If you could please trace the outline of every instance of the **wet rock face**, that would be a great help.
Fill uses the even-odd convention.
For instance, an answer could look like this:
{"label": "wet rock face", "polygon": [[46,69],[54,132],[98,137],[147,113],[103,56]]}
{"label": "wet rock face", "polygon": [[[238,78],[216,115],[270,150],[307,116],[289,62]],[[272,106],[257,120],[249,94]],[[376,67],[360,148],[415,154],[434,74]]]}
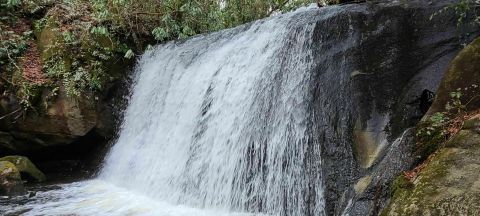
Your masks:
{"label": "wet rock face", "polygon": [[[445,143],[439,145],[443,147],[432,155],[411,185],[406,185],[397,187],[387,208],[383,211],[382,215],[476,215],[480,214],[479,206],[480,202],[479,196],[480,190],[480,175],[478,171],[480,167],[480,116],[476,115],[464,122],[462,130]],[[427,114],[446,111],[447,104],[451,99],[450,92],[457,92],[459,88],[463,92],[463,97],[459,98],[467,111],[477,110],[480,106],[480,101],[474,97],[479,91],[471,86],[480,84],[479,74],[480,68],[480,38],[478,38],[460,52],[452,61],[443,79],[434,102]]]}
{"label": "wet rock face", "polygon": [[[462,43],[472,41],[480,32],[473,19],[467,19],[461,26],[462,32],[458,32],[456,16],[454,10],[448,10],[430,19],[431,15],[453,2],[452,1],[397,1],[381,3],[367,3],[342,6],[342,10],[333,13],[328,18],[317,21],[314,35],[313,60],[317,65],[312,80],[312,105],[315,121],[314,132],[322,144],[322,164],[327,214],[332,215],[348,214],[353,215],[373,215],[378,214],[388,199],[390,183],[400,172],[411,167],[416,159],[412,152],[412,133],[407,133],[404,138],[395,142],[396,138],[401,137],[406,129],[414,126],[420,120],[426,109],[418,99],[426,89],[435,92],[450,62],[462,48]],[[318,14],[330,13],[335,7],[320,8]]]}
{"label": "wet rock face", "polygon": [[[35,112],[30,110],[17,118],[19,112],[0,120],[0,156],[11,155],[26,155],[51,173],[60,172],[71,169],[79,170],[86,166],[90,169],[97,167],[106,152],[106,144],[114,135],[120,109],[118,101],[124,103],[122,90],[110,90],[115,94],[109,95],[110,91],[105,93],[106,94],[104,99],[95,100],[95,97],[84,97],[75,99],[67,98],[61,89],[59,96],[49,104],[48,109]],[[65,160],[72,160],[81,161],[82,166],[60,167],[51,162],[56,161],[60,164]],[[18,103],[13,98],[7,107],[8,112],[0,112],[1,113],[8,113],[19,109]],[[42,165],[48,165],[46,168]]]}
{"label": "wet rock face", "polygon": [[[1,107],[2,113],[13,113],[2,120],[2,126],[0,136],[0,146],[4,148],[7,152],[18,153],[44,148],[51,146],[69,144],[77,138],[85,135],[97,125],[98,120],[97,105],[94,100],[86,98],[75,99],[66,97],[64,91],[60,90],[58,97],[53,101],[49,103],[47,108],[41,106],[36,113],[32,111],[22,113],[20,106],[15,98],[12,98]],[[42,100],[47,100],[42,95]]]}
{"label": "wet rock face", "polygon": [[[35,94],[39,97],[35,100],[37,106],[24,112],[16,96],[10,95],[3,95],[0,99],[0,140],[0,156],[11,154],[29,154],[33,152],[46,150],[60,146],[68,146],[78,141],[82,138],[92,134],[99,137],[98,142],[99,143],[114,136],[121,110],[125,107],[126,101],[124,97],[127,93],[128,89],[123,86],[128,86],[129,79],[125,78],[114,81],[102,94],[87,93],[76,98],[67,97],[65,90],[62,86],[56,91],[57,96],[53,98],[49,95],[53,93],[47,89],[40,89]],[[128,77],[128,69],[123,68],[125,77]]]}

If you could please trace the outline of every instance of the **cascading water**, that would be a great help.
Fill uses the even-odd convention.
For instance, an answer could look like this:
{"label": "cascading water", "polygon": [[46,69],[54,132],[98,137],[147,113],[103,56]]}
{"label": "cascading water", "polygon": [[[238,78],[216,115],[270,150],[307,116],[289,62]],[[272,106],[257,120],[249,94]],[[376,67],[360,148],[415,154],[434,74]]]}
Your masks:
{"label": "cascading water", "polygon": [[[311,54],[310,49],[313,24],[297,26],[288,18],[295,13],[252,24],[242,31],[235,30],[205,37],[200,37],[181,43],[171,43],[157,47],[155,51],[145,54],[140,61],[134,89],[119,138],[108,157],[106,164],[101,174],[101,178],[120,186],[172,203],[205,208],[220,208],[238,211],[281,213],[289,215],[321,214],[323,208],[321,175],[319,169],[315,177],[309,176],[306,164],[308,145],[315,145],[307,132],[311,118],[305,98],[309,96],[307,87],[310,81]],[[314,154],[319,155],[319,149],[314,149]],[[309,209],[307,205],[313,205],[314,209]]]}
{"label": "cascading water", "polygon": [[[47,193],[60,199],[30,206],[27,215],[47,214],[110,215],[138,214],[143,215],[214,215],[218,213],[241,212],[248,214],[288,215],[324,215],[324,209],[320,146],[311,132],[313,113],[309,102],[313,96],[309,89],[313,64],[311,50],[312,38],[315,22],[298,21],[307,17],[293,18],[301,13],[297,12],[276,16],[244,26],[208,35],[201,36],[182,42],[172,42],[159,46],[143,55],[137,66],[131,98],[118,139],[108,156],[97,180],[67,185],[63,189]],[[318,10],[313,8],[304,8],[299,11]]]}

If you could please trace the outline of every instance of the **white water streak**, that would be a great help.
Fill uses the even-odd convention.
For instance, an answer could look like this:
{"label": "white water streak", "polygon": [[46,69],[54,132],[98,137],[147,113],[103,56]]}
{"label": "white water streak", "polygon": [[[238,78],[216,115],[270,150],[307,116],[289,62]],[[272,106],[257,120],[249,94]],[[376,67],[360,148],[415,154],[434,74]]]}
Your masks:
{"label": "white water streak", "polygon": [[[218,208],[302,215],[305,208],[304,194],[309,187],[304,163],[308,141],[306,123],[309,117],[305,100],[307,96],[311,65],[310,40],[314,25],[305,25],[302,30],[292,33],[286,15],[253,24],[248,30],[212,41],[201,37],[179,44],[171,43],[157,48],[154,52],[145,54],[140,61],[134,89],[118,141],[110,153],[101,177],[115,184],[167,202],[205,208]],[[317,203],[322,203],[321,182],[317,182]]]}

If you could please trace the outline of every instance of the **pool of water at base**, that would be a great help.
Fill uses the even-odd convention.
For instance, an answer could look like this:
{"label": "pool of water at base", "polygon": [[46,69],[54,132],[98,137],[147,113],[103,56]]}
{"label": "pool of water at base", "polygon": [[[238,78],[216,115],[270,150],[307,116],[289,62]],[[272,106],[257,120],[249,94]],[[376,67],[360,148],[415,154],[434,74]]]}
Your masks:
{"label": "pool of water at base", "polygon": [[229,212],[225,210],[205,209],[194,208],[182,205],[174,205],[147,197],[114,185],[110,183],[100,180],[87,180],[85,181],[64,184],[33,186],[28,188],[29,192],[26,196],[8,197],[0,197],[0,215],[11,216],[75,216],[139,216],[263,216],[266,214],[258,214]]}

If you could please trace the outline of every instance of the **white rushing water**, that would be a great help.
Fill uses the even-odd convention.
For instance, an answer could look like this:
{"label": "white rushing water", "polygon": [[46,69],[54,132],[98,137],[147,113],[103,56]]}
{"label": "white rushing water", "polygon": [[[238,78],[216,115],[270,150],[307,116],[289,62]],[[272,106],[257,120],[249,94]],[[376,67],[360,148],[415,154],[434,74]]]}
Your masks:
{"label": "white rushing water", "polygon": [[[314,141],[309,133],[308,122],[312,121],[312,113],[308,109],[309,85],[311,81],[312,54],[310,48],[314,23],[298,23],[290,20],[302,11],[277,16],[245,26],[191,39],[184,42],[161,45],[141,57],[137,66],[131,97],[117,142],[112,148],[97,180],[64,185],[63,189],[46,192],[43,196],[65,197],[54,201],[28,206],[31,210],[25,215],[56,215],[60,214],[95,215],[236,215],[248,214],[287,215],[323,215],[324,204],[321,171],[307,169],[307,155],[320,155],[320,149],[307,146]],[[314,163],[320,164],[321,160],[317,158]]]}

